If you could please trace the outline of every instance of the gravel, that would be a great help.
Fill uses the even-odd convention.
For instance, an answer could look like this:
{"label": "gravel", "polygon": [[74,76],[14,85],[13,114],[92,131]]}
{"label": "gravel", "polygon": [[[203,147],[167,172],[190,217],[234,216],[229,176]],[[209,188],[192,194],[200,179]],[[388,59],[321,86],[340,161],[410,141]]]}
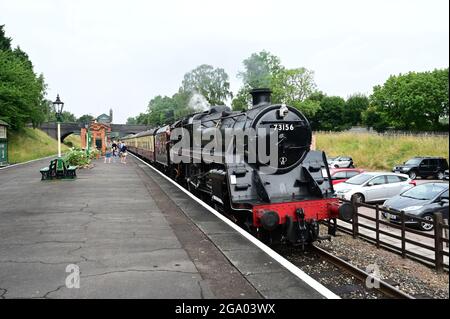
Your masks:
{"label": "gravel", "polygon": [[343,299],[373,299],[386,298],[379,292],[372,289],[368,289],[356,278],[348,274],[344,273],[338,268],[329,262],[324,260],[314,252],[308,250],[302,251],[297,247],[291,247],[284,245],[274,247],[278,252],[310,276],[325,286]]}
{"label": "gravel", "polygon": [[381,279],[409,294],[416,298],[424,298],[449,299],[449,278],[448,271],[438,275],[433,269],[422,264],[407,258],[402,258],[401,256],[383,249],[378,249],[372,244],[359,239],[354,239],[349,235],[338,232],[336,237],[334,237],[329,241],[324,241],[316,244],[317,246],[325,249],[337,256],[349,262],[359,268],[367,271],[369,267],[378,267]]}

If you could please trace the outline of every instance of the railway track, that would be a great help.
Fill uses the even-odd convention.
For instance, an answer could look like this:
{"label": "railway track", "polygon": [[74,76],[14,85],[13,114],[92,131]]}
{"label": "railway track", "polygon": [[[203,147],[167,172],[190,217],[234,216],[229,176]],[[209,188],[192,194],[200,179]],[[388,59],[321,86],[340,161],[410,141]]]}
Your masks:
{"label": "railway track", "polygon": [[[347,273],[350,274],[362,282],[365,282],[370,275],[366,272],[353,265],[346,261],[342,259],[319,247],[313,245],[311,249],[322,257],[330,262]],[[378,288],[372,288],[377,290],[384,295],[391,298],[400,299],[416,299],[397,288],[393,286],[382,280],[378,280],[379,286]]]}
{"label": "railway track", "polygon": [[313,245],[307,250],[301,253],[298,249],[291,247],[285,247],[279,246],[275,250],[305,272],[342,298],[347,299],[359,298],[366,299],[415,299],[415,298],[384,281],[380,279],[376,280],[379,285],[375,285],[371,288],[366,287],[366,279],[371,275],[343,259],[336,256],[322,248]]}

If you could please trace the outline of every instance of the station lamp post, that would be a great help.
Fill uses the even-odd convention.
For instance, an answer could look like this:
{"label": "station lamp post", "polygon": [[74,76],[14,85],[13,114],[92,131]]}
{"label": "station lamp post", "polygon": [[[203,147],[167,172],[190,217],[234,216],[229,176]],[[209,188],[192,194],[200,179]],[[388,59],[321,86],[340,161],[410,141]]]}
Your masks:
{"label": "station lamp post", "polygon": [[87,123],[85,123],[86,135],[86,151],[88,158],[90,154],[91,141],[92,141],[90,129],[90,125]]}
{"label": "station lamp post", "polygon": [[60,99],[59,94],[57,94],[57,96],[56,101],[53,102],[53,106],[54,106],[56,112],[57,126],[58,149],[58,158],[61,158],[61,135],[60,124],[62,120],[62,115],[64,104]]}

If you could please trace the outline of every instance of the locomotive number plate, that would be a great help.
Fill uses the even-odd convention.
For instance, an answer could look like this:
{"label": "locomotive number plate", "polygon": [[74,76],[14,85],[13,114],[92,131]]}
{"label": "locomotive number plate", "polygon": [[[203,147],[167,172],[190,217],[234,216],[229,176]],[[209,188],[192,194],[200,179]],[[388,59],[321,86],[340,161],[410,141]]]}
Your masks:
{"label": "locomotive number plate", "polygon": [[272,128],[273,127],[276,131],[290,131],[294,130],[294,124],[280,123],[278,124],[273,124]]}

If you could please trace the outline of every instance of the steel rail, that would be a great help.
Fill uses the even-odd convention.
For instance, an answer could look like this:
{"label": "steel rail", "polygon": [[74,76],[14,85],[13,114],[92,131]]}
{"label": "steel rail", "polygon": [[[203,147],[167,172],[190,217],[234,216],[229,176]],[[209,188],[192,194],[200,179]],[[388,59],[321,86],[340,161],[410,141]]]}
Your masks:
{"label": "steel rail", "polygon": [[[371,275],[346,261],[315,245],[311,245],[313,251],[339,268],[350,274],[360,280],[364,282]],[[392,298],[399,299],[417,299],[412,296],[406,293],[382,280],[378,279],[379,284],[379,288],[376,287],[372,288],[377,290],[383,294]]]}

